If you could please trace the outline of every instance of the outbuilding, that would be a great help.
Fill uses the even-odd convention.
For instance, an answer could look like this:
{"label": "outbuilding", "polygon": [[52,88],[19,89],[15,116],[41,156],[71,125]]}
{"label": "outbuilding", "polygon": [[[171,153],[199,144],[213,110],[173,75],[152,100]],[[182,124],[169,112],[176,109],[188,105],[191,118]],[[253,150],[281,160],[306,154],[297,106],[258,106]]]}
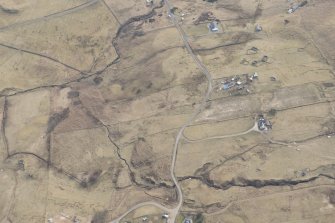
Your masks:
{"label": "outbuilding", "polygon": [[218,32],[219,30],[218,26],[218,22],[217,21],[213,21],[209,23],[208,27],[211,32]]}

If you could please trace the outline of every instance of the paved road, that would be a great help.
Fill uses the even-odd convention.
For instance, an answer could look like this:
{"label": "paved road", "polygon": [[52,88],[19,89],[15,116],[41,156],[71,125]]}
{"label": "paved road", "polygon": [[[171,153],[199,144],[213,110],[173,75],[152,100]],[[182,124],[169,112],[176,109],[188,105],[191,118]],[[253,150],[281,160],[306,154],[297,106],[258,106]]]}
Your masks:
{"label": "paved road", "polygon": [[[188,52],[192,57],[192,58],[204,75],[206,76],[208,83],[207,89],[200,105],[184,125],[180,129],[176,137],[173,151],[172,160],[170,171],[171,177],[176,187],[178,195],[178,203],[176,207],[172,209],[169,209],[155,202],[147,202],[138,204],[129,209],[128,211],[118,218],[112,221],[111,223],[117,223],[128,214],[133,211],[141,207],[150,205],[155,206],[169,213],[169,218],[167,222],[170,223],[174,223],[181,207],[183,203],[183,194],[181,188],[175,175],[175,167],[176,161],[179,142],[182,137],[183,137],[183,133],[186,127],[190,125],[201,111],[205,108],[211,92],[212,88],[212,77],[210,73],[204,65],[194,53],[191,47],[187,36],[184,31],[179,24],[176,17],[171,14],[171,20],[173,21],[174,25],[178,30],[181,37]],[[168,10],[172,9],[171,5],[169,0],[164,0],[166,6]]]}

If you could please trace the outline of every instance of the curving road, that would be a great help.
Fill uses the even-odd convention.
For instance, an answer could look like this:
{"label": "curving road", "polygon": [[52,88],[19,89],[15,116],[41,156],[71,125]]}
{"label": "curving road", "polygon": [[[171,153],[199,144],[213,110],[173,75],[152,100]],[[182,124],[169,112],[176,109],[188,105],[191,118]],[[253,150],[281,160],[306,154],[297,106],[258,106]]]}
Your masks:
{"label": "curving road", "polygon": [[[205,107],[209,98],[212,88],[212,77],[210,73],[204,65],[200,60],[194,53],[191,47],[186,34],[179,24],[176,17],[172,14],[170,14],[174,25],[177,29],[189,54],[190,54],[194,62],[196,63],[198,67],[206,77],[208,82],[207,89],[203,98],[200,105],[188,120],[179,130],[175,140],[172,157],[172,161],[170,171],[171,177],[173,181],[176,186],[178,197],[178,203],[176,207],[172,209],[167,208],[155,202],[146,202],[138,204],[129,209],[128,211],[118,218],[112,221],[111,223],[117,223],[128,214],[133,211],[141,207],[150,205],[155,206],[169,213],[169,218],[167,222],[170,223],[174,223],[176,218],[183,203],[183,194],[181,188],[175,175],[175,167],[176,161],[179,142],[183,135],[185,128],[191,124],[197,116]],[[166,6],[169,12],[172,8],[169,0],[164,0]]]}
{"label": "curving road", "polygon": [[211,140],[217,139],[221,139],[235,137],[244,135],[249,133],[253,131],[257,132],[261,132],[258,128],[258,123],[256,122],[253,127],[243,132],[238,133],[234,134],[218,136],[216,136],[200,139],[191,139],[185,136],[185,134],[183,134],[183,136],[187,142],[192,143]]}

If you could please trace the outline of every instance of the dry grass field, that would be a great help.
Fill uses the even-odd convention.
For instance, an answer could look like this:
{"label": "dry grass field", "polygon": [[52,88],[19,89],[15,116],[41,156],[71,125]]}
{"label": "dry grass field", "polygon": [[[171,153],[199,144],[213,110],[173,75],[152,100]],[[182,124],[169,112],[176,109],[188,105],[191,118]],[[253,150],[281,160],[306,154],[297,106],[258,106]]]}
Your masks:
{"label": "dry grass field", "polygon": [[[58,223],[175,222],[182,223],[186,219],[192,219],[194,223],[262,223],[275,222],[333,223],[335,218],[335,51],[333,46],[335,42],[335,3],[331,0],[308,0],[307,4],[290,14],[286,11],[301,0],[173,0],[167,1],[113,0],[29,1],[3,0],[0,6],[0,223]],[[261,114],[273,125],[267,131],[261,131],[257,125]],[[225,90],[223,84],[237,80],[244,82]],[[218,32],[211,32],[208,25],[214,20],[218,22]],[[263,28],[259,33],[254,30],[258,23]],[[163,214],[169,214],[169,219],[162,218]]]}

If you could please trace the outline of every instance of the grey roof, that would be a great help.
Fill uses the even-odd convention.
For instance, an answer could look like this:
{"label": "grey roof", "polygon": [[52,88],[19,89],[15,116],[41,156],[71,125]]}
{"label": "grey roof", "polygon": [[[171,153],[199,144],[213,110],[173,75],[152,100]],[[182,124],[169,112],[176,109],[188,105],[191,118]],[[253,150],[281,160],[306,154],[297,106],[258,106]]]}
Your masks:
{"label": "grey roof", "polygon": [[218,29],[218,23],[215,21],[211,22],[209,25],[209,29],[212,31],[217,31]]}

